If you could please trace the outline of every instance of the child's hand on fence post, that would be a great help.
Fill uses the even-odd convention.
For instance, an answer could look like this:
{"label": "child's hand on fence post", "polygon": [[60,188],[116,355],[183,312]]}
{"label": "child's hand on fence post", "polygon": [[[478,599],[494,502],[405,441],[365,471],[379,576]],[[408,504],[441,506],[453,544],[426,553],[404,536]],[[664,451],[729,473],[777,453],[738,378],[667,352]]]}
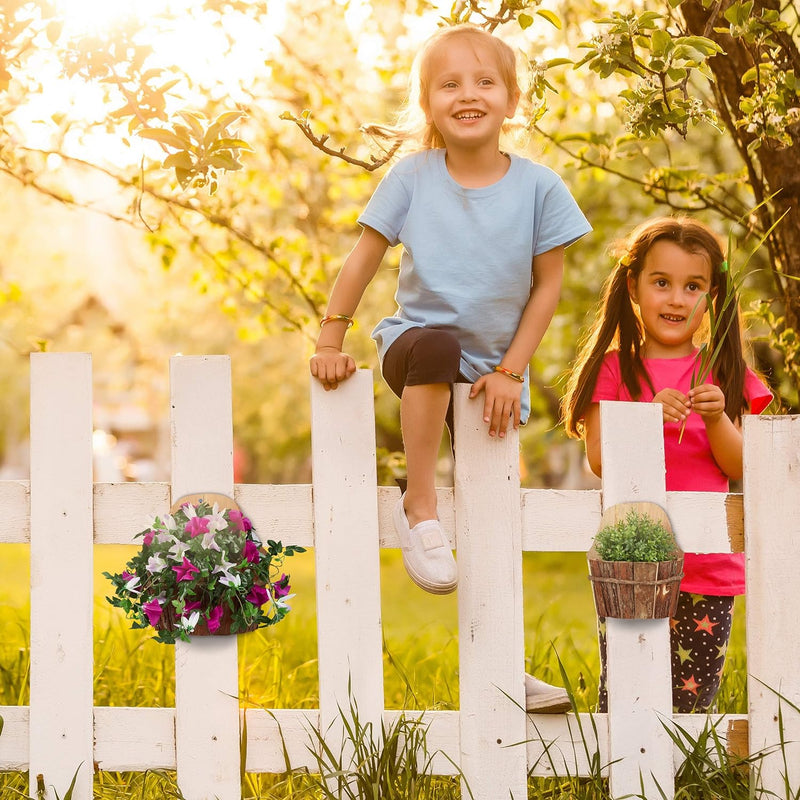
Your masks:
{"label": "child's hand on fence post", "polygon": [[497,372],[482,376],[472,385],[469,395],[470,400],[477,397],[480,393],[484,392],[484,400],[483,419],[489,426],[488,432],[490,436],[504,437],[511,419],[514,429],[518,429],[521,416],[521,398],[522,384],[507,375]]}
{"label": "child's hand on fence post", "polygon": [[309,364],[311,374],[323,383],[323,388],[327,391],[338,388],[339,384],[351,376],[357,369],[353,358],[347,354],[332,346],[325,346],[317,350],[311,358]]}

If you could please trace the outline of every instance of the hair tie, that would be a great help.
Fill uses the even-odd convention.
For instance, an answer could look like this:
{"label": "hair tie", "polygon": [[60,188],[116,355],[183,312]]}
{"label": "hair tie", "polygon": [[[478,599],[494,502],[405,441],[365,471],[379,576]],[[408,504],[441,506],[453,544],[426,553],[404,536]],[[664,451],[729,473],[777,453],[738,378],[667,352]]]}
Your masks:
{"label": "hair tie", "polygon": [[723,260],[721,263],[720,267],[720,271],[724,273],[728,272],[728,268],[729,266],[727,260]]}

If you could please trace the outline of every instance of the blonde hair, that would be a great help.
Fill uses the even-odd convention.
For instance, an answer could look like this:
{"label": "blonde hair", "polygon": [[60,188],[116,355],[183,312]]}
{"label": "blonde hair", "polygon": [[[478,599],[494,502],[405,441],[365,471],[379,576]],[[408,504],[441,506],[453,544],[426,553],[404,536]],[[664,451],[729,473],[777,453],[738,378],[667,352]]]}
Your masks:
{"label": "blonde hair", "polygon": [[472,24],[462,24],[439,28],[424,44],[414,60],[409,80],[408,97],[400,114],[397,126],[392,127],[376,125],[365,126],[364,131],[370,134],[402,141],[415,140],[425,149],[444,148],[445,144],[443,137],[434,124],[426,119],[429,103],[432,64],[434,55],[443,47],[455,40],[468,40],[475,44],[483,44],[493,53],[502,79],[510,96],[517,96],[521,94],[517,73],[515,52],[508,44],[485,30]]}

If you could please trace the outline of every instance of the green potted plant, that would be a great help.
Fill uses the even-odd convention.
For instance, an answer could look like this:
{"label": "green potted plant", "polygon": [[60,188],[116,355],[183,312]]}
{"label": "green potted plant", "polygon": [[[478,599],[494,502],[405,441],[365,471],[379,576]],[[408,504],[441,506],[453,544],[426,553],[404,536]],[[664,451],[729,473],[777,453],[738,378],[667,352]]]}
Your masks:
{"label": "green potted plant", "polygon": [[603,515],[600,528],[587,555],[598,616],[628,619],[641,619],[671,617],[676,610],[683,565],[683,552],[676,543],[668,517],[662,507],[652,503],[619,503],[607,509]]}

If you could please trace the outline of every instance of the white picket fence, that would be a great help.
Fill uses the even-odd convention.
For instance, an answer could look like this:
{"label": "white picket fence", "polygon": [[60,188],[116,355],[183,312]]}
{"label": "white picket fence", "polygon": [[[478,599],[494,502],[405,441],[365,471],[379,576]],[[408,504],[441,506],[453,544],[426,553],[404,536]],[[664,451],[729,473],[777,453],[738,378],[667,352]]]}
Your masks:
{"label": "white picket fence", "polygon": [[[230,362],[226,356],[176,357],[170,362],[172,481],[168,483],[92,484],[92,374],[89,354],[34,354],[31,359],[31,482],[0,482],[0,544],[31,543],[31,663],[29,707],[1,707],[0,770],[29,770],[32,791],[43,774],[49,800],[62,793],[81,763],[73,800],[92,798],[92,763],[102,770],[175,769],[186,800],[239,799],[239,749],[243,712],[237,700],[237,649],[234,637],[207,638],[176,645],[176,708],[92,707],[92,544],[130,544],[145,516],[164,512],[173,497],[204,490],[233,494],[262,536],[315,548],[319,655],[320,709],[247,710],[247,771],[283,772],[285,743],[293,767],[314,766],[308,725],[338,736],[338,707],[348,708],[350,685],[363,721],[392,723],[400,712],[384,710],[378,548],[398,546],[390,515],[398,490],[376,485],[372,373],[361,370],[336,392],[325,393],[312,382],[313,485],[233,485]],[[435,773],[456,775],[457,764],[475,800],[525,799],[527,775],[588,774],[588,764],[574,715],[524,715],[521,551],[586,551],[597,529],[603,505],[640,500],[665,504],[683,550],[724,553],[748,544],[748,715],[718,719],[723,738],[733,722],[748,720],[751,753],[779,743],[778,707],[782,710],[784,750],[765,757],[760,770],[764,787],[784,798],[786,785],[800,788],[800,716],[788,704],[800,705],[800,627],[794,614],[800,583],[800,417],[746,418],[744,495],[665,492],[660,412],[651,404],[603,403],[603,491],[521,490],[517,435],[491,441],[464,387],[457,387],[456,410],[458,449],[454,487],[439,489],[441,519],[459,556],[459,711],[424,712]],[[615,798],[639,793],[642,780],[647,798],[673,797],[677,752],[665,729],[671,720],[693,733],[709,721],[705,715],[671,715],[667,621],[608,621],[609,714],[595,716],[597,742],[587,715],[581,721],[590,749],[598,752]]]}

